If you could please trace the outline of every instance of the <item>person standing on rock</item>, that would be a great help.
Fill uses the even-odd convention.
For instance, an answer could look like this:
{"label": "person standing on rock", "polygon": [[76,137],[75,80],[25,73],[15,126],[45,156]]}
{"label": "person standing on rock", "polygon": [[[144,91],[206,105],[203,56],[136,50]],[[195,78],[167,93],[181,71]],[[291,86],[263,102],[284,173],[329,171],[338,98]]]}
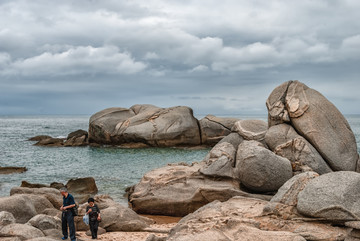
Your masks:
{"label": "person standing on rock", "polygon": [[76,236],[75,231],[74,216],[72,210],[74,206],[75,208],[75,201],[73,196],[69,193],[68,192],[67,188],[64,187],[60,189],[60,192],[63,197],[63,205],[59,208],[62,212],[62,219],[61,217],[62,223],[62,231],[63,235],[62,240],[66,240],[68,237],[68,228],[69,226],[70,237],[71,241],[75,241],[76,239],[75,234]]}
{"label": "person standing on rock", "polygon": [[92,237],[92,239],[97,239],[97,234],[99,223],[99,222],[101,219],[100,213],[100,209],[98,207],[95,203],[95,201],[93,198],[89,198],[88,200],[88,204],[89,204],[86,208],[86,214],[90,215],[89,216],[89,224]]}

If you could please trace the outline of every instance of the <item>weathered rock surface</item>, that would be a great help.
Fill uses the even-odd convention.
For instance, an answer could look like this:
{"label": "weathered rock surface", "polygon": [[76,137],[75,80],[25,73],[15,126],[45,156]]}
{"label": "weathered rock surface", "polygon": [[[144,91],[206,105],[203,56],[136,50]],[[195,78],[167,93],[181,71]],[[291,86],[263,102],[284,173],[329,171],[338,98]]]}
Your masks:
{"label": "weathered rock surface", "polygon": [[[53,206],[49,208],[55,207],[53,208],[58,209],[61,207],[62,203],[62,197],[59,191],[59,190],[52,188],[46,187],[38,188],[18,187],[13,187],[10,191],[10,195],[21,194],[32,194],[32,195],[45,197],[52,205]],[[48,207],[43,206],[42,210],[44,210]]]}
{"label": "weathered rock surface", "polygon": [[233,145],[227,142],[221,142],[212,149],[207,156],[204,161],[204,165],[200,168],[199,172],[205,175],[210,176],[219,177],[223,177],[236,178],[233,171],[235,164],[236,150]]}
{"label": "weathered rock surface", "polygon": [[225,201],[234,196],[241,196],[256,197],[270,200],[271,196],[246,193],[240,189],[238,181],[231,179],[220,179],[208,178],[200,174],[198,170],[202,166],[196,163],[190,166],[188,165],[170,165],[153,170],[145,174],[139,183],[135,186],[133,191],[129,196],[129,201],[133,210],[139,213],[153,214],[175,216],[184,216],[194,211],[204,205],[214,200],[218,200]]}
{"label": "weathered rock surface", "polygon": [[67,138],[64,143],[64,146],[84,146],[88,145],[88,132],[83,130],[78,130],[73,132],[72,132],[69,134],[68,134]]}
{"label": "weathered rock surface", "polygon": [[140,142],[152,146],[163,146],[200,145],[201,141],[198,122],[193,115],[193,111],[189,107],[179,106],[165,109],[150,105],[134,105],[130,109],[120,108],[111,108],[103,110],[95,114],[90,118],[89,129],[89,141],[104,144],[116,144]]}
{"label": "weathered rock surface", "polygon": [[36,141],[38,142],[42,140],[52,138],[51,136],[47,135],[37,135],[39,136],[32,137],[27,140],[32,141]]}
{"label": "weathered rock surface", "polygon": [[26,167],[0,167],[0,174],[7,174],[18,173],[22,173],[28,170],[27,169]]}
{"label": "weathered rock surface", "polygon": [[315,222],[304,222],[300,220],[284,220],[276,216],[263,215],[262,211],[267,201],[252,198],[238,197],[234,197],[225,202],[215,201],[203,207],[181,219],[177,225],[172,229],[167,240],[196,240],[201,241],[224,240],[228,241],[233,240],[300,240],[343,240],[346,235],[346,229],[332,226]]}
{"label": "weathered rock surface", "polygon": [[78,203],[82,203],[87,202],[88,198],[97,194],[98,190],[95,180],[93,177],[84,177],[86,178],[82,178],[70,179],[65,185],[70,193],[74,196],[75,201]]}
{"label": "weathered rock surface", "polygon": [[265,141],[269,148],[276,154],[286,158],[292,162],[293,167],[294,171],[302,171],[308,168],[320,174],[328,173],[332,171],[331,169],[318,152],[306,139],[301,136],[295,131],[293,127],[287,124],[281,124],[270,127],[265,136]]}
{"label": "weathered rock surface", "polygon": [[332,221],[351,221],[360,219],[360,174],[355,172],[343,171],[338,172],[327,173],[310,181],[303,190],[299,193],[298,198],[297,208],[300,213],[304,215],[316,218],[323,218]]}
{"label": "weathered rock surface", "polygon": [[295,209],[297,205],[298,200],[297,199],[299,192],[303,190],[309,181],[319,176],[320,175],[316,173],[311,171],[309,172],[305,172],[294,176],[285,183],[272,198],[268,204],[264,208],[264,213],[272,213],[276,215],[280,216],[285,219],[288,219],[297,215],[297,210]]}
{"label": "weathered rock surface", "polygon": [[40,146],[45,146],[56,147],[63,146],[64,142],[64,139],[62,138],[56,138],[50,137],[52,138],[43,139],[33,145]]}
{"label": "weathered rock surface", "polygon": [[57,217],[50,216],[43,214],[38,214],[30,219],[27,223],[28,224],[42,231],[50,229],[61,229],[61,219]]}
{"label": "weathered rock surface", "polygon": [[246,140],[253,140],[258,141],[264,144],[266,144],[264,140],[266,132],[268,128],[268,124],[264,121],[260,120],[239,120],[234,124],[233,131],[235,131],[236,132]]}
{"label": "weathered rock surface", "polygon": [[6,211],[12,213],[15,218],[17,223],[25,223],[38,213],[35,207],[35,206],[29,197],[25,195],[14,195],[16,196],[4,197],[0,198],[0,211]]}
{"label": "weathered rock surface", "polygon": [[236,164],[234,172],[238,177],[243,185],[251,190],[259,192],[270,192],[277,191],[285,182],[293,176],[291,164],[289,160],[275,154],[269,150],[263,147],[261,143],[254,141],[243,141],[239,146],[237,151]]}
{"label": "weathered rock surface", "polygon": [[222,139],[230,134],[235,122],[239,120],[240,119],[232,118],[221,118],[211,115],[207,115],[207,116],[203,118],[199,121],[201,132],[201,139],[203,144],[214,146],[216,144]]}
{"label": "weathered rock surface", "polygon": [[271,126],[285,122],[290,122],[297,132],[312,144],[331,168],[333,171],[355,171],[357,162],[359,157],[356,144],[355,137],[348,123],[344,117],[334,105],[318,92],[297,81],[288,81],[274,89],[268,98],[266,103],[269,115],[269,126]]}
{"label": "weathered rock surface", "polygon": [[[100,227],[105,229],[107,231],[129,231],[127,232],[136,231],[140,231],[150,226],[145,219],[137,214],[132,210],[119,204],[114,201],[108,196],[101,195],[99,196],[95,196],[95,201],[101,211],[102,220],[100,223]],[[79,216],[75,217],[75,221],[77,229],[78,230],[86,231],[90,228],[83,223],[82,217],[85,213],[87,203],[79,206]]]}
{"label": "weathered rock surface", "polygon": [[22,240],[28,240],[34,238],[40,237],[44,237],[45,236],[42,231],[30,225],[15,223],[14,224],[10,224],[5,226],[0,229],[0,237],[18,237]]}
{"label": "weathered rock surface", "polygon": [[0,211],[0,229],[2,225],[3,226],[11,224],[16,222],[16,220],[13,215],[12,213],[5,211]]}

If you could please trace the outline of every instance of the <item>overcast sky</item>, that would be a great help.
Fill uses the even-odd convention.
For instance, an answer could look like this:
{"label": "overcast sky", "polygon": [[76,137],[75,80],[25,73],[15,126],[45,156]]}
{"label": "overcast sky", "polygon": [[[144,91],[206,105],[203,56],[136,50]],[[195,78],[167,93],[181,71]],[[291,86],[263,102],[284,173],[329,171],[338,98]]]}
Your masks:
{"label": "overcast sky", "polygon": [[288,80],[298,80],[322,93],[345,114],[360,114],[360,23],[359,18],[360,0],[304,0],[300,1],[218,0],[195,1],[187,0],[132,0],[114,1],[76,0],[71,1],[25,0],[0,0],[0,115],[27,114],[92,114],[105,108],[117,106],[127,108],[135,104],[152,104],[161,107],[184,105],[193,108],[196,115],[211,114],[221,115],[244,114],[266,114],[265,101],[275,87]]}

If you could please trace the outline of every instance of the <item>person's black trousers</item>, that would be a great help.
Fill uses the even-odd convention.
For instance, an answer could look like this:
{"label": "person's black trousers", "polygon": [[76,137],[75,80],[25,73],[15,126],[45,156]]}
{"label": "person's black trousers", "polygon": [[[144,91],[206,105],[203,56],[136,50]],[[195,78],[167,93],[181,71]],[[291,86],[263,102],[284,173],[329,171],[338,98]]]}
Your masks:
{"label": "person's black trousers", "polygon": [[95,238],[93,239],[97,238],[98,227],[99,225],[99,221],[97,220],[91,221],[90,219],[89,223],[90,229],[92,236],[92,238]]}
{"label": "person's black trousers", "polygon": [[72,241],[76,240],[75,233],[74,217],[72,212],[70,210],[68,211],[64,211],[62,214],[62,232],[64,237],[67,238],[68,236],[68,228],[69,226],[70,238]]}

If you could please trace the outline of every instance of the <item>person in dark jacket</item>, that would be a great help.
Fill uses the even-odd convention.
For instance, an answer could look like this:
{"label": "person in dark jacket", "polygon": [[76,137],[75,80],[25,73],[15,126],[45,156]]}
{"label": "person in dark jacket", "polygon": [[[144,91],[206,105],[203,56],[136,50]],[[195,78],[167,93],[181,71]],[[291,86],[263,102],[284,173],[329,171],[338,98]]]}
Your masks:
{"label": "person in dark jacket", "polygon": [[98,207],[95,203],[95,201],[93,198],[89,198],[88,201],[88,205],[86,208],[86,214],[90,215],[89,216],[89,224],[92,237],[92,239],[97,239],[97,234],[98,230],[99,222],[101,219],[100,213],[100,209]]}
{"label": "person in dark jacket", "polygon": [[62,231],[63,235],[62,240],[66,240],[68,237],[68,228],[69,226],[70,237],[71,241],[75,241],[76,239],[75,235],[77,234],[75,232],[74,217],[72,209],[76,206],[75,201],[73,196],[69,193],[65,187],[64,187],[60,189],[60,192],[63,197],[63,205],[59,208],[62,212],[62,219],[61,217],[62,223]]}

